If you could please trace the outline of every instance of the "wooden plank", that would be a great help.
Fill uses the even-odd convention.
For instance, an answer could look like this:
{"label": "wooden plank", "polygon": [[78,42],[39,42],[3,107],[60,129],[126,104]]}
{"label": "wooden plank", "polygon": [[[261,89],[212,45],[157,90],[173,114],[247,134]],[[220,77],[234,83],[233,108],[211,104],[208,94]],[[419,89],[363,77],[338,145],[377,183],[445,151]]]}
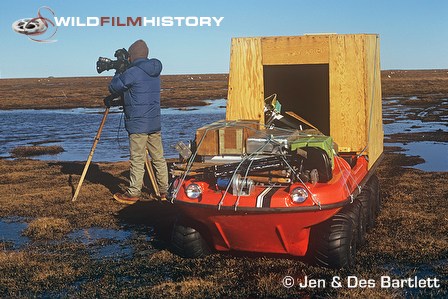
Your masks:
{"label": "wooden plank", "polygon": [[239,155],[243,154],[244,150],[244,146],[245,140],[243,140],[243,128],[235,128],[229,127],[225,128],[219,129],[219,155],[231,155],[235,154]]}
{"label": "wooden plank", "polygon": [[375,35],[370,35],[366,37],[365,47],[366,57],[365,73],[366,91],[367,120],[368,120],[366,125],[368,137],[368,145],[367,152],[369,156],[369,169],[379,157],[383,151],[383,142],[384,136],[382,118],[382,100],[381,83],[379,38]]}
{"label": "wooden plank", "polygon": [[216,127],[216,123],[213,123],[197,129],[196,134],[196,145],[198,146],[197,153],[199,155],[218,155],[218,134],[217,130],[212,127]]}
{"label": "wooden plank", "polygon": [[306,36],[293,36],[271,37],[262,38],[262,55],[263,65],[277,65],[300,64],[325,64],[329,63],[329,35],[308,35]]}
{"label": "wooden plank", "polygon": [[233,38],[231,48],[230,67],[228,93],[228,97],[226,113],[226,120],[255,120],[264,123],[264,94],[263,71],[261,48],[261,38]]}
{"label": "wooden plank", "polygon": [[360,152],[364,148],[367,142],[366,121],[366,116],[364,64],[364,35],[334,35],[330,37],[330,57],[329,66],[330,88],[330,135],[339,146],[339,151]]}

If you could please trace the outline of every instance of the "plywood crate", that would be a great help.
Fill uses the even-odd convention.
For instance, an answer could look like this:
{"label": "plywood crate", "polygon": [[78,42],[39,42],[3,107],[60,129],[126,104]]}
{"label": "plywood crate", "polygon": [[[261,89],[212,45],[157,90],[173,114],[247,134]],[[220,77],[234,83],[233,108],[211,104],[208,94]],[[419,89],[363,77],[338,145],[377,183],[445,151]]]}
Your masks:
{"label": "plywood crate", "polygon": [[202,155],[217,155],[219,151],[218,134],[215,123],[213,123],[197,129],[196,134],[196,140],[195,140],[197,148],[197,154]]}
{"label": "plywood crate", "polygon": [[248,122],[242,121],[237,124],[231,123],[226,126],[226,122],[222,121],[219,121],[200,128],[196,131],[196,145],[198,146],[197,153],[200,155],[214,156],[215,155],[240,155],[246,153],[246,139],[254,134],[259,129],[259,125],[255,122],[251,121]]}
{"label": "plywood crate", "polygon": [[376,34],[326,34],[320,35],[238,38],[232,38],[230,65],[228,97],[226,116],[227,121],[242,119],[264,122],[264,99],[275,92],[285,111],[292,111],[301,116],[319,128],[324,134],[332,136],[339,147],[340,152],[366,153],[369,157],[369,167],[378,159],[383,150],[383,138],[380,71],[379,38]]}

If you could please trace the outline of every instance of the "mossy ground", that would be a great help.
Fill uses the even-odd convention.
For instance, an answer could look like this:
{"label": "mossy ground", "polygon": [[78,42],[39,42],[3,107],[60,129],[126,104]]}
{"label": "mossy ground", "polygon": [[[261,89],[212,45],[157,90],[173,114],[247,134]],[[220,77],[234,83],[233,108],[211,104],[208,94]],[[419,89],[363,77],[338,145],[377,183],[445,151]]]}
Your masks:
{"label": "mossy ground", "polygon": [[[22,216],[29,226],[22,233],[30,238],[26,244],[17,248],[0,238],[0,297],[82,297],[152,298],[275,297],[285,298],[298,297],[359,298],[448,297],[448,186],[448,172],[425,172],[408,167],[422,162],[422,158],[405,156],[386,146],[385,157],[377,171],[381,186],[382,209],[378,217],[377,226],[367,234],[366,244],[358,250],[356,267],[349,270],[332,270],[311,266],[296,258],[236,253],[228,254],[217,253],[200,259],[183,259],[170,252],[168,242],[171,222],[177,215],[171,205],[146,200],[131,206],[124,206],[113,201],[111,195],[127,185],[129,166],[128,162],[110,163],[95,163],[91,165],[77,201],[72,203],[71,198],[84,166],[84,162],[49,162],[25,159],[17,160],[0,160],[0,217]],[[411,95],[435,93],[437,84],[448,86],[446,70],[435,75],[430,71],[410,74],[403,71],[391,73],[383,72],[383,96],[404,95],[403,102]],[[331,288],[330,283],[335,275],[344,279],[350,276],[378,281],[382,275],[402,279],[416,276],[438,278],[443,282],[440,288],[403,289],[385,288]],[[99,238],[89,242],[81,242],[68,236],[73,232],[98,228],[129,231],[131,236],[118,241]],[[327,280],[327,287],[322,289],[301,289],[297,286],[288,289],[282,286],[282,279],[286,274],[300,280],[306,277]],[[132,248],[131,254],[100,258],[92,255],[92,249],[107,246],[112,242],[118,243],[118,248]],[[392,136],[398,140],[422,140],[421,134]],[[445,132],[434,132],[429,135],[431,140],[444,140]],[[421,81],[432,82],[430,91],[417,83]],[[437,96],[436,102],[440,104],[444,96]],[[439,91],[446,96],[448,91],[443,88]],[[427,107],[420,100],[421,110]],[[426,105],[434,105],[434,100],[430,100]]]}

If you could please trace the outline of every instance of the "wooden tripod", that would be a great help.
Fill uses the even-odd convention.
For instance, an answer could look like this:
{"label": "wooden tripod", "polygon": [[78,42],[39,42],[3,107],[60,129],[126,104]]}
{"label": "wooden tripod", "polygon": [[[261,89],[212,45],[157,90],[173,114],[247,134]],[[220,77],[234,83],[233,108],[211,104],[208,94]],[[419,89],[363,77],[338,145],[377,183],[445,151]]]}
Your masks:
{"label": "wooden tripod", "polygon": [[[75,192],[72,198],[72,202],[76,201],[80,191],[82,185],[93,157],[94,152],[98,143],[108,114],[110,109],[108,106],[105,111],[100,125],[96,135],[90,152],[84,168],[79,182]],[[149,157],[149,153],[146,148],[146,155],[145,164],[147,169],[151,184],[157,197],[161,195],[160,194],[153,168],[150,161]]]}
{"label": "wooden tripod", "polygon": [[100,138],[101,133],[103,129],[106,119],[110,109],[110,107],[107,107],[103,115],[103,117],[100,126],[94,139],[94,141],[90,152],[86,163],[79,182],[75,192],[72,199],[73,203],[77,198],[79,194],[81,187],[86,175],[89,166],[93,157],[94,152]]}

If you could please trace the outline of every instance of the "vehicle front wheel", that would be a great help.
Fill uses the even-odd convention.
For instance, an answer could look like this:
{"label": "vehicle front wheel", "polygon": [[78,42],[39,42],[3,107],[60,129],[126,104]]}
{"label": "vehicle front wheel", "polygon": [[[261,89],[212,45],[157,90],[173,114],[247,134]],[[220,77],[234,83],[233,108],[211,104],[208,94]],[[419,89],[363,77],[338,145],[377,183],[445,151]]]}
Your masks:
{"label": "vehicle front wheel", "polygon": [[182,257],[189,258],[196,258],[205,256],[211,253],[210,247],[208,245],[206,241],[203,237],[197,230],[193,228],[177,222],[174,226],[172,235],[171,240],[172,249],[174,253]]}
{"label": "vehicle front wheel", "polygon": [[309,255],[314,263],[329,268],[348,268],[354,265],[357,243],[357,232],[351,217],[341,212],[326,221],[311,228]]}

